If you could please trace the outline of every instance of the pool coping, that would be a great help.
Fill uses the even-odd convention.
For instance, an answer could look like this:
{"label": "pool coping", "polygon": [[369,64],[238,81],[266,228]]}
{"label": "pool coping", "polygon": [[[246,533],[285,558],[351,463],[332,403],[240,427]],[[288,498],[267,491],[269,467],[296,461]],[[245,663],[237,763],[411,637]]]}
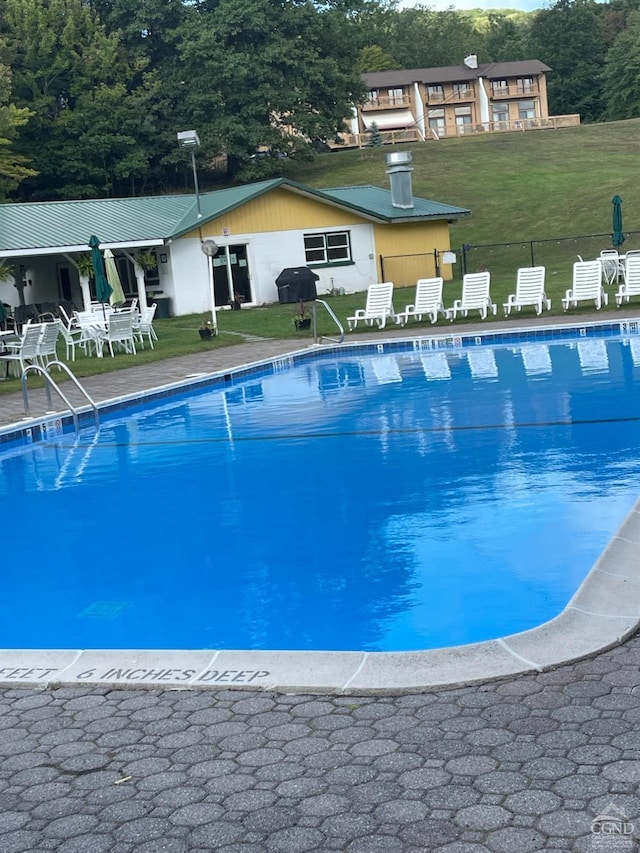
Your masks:
{"label": "pool coping", "polygon": [[[490,641],[432,650],[404,652],[348,652],[213,650],[0,650],[0,686],[27,686],[43,688],[85,685],[135,688],[268,690],[288,693],[349,694],[418,692],[448,686],[460,686],[538,672],[591,656],[620,643],[633,634],[640,625],[640,503],[639,498],[562,612],[557,617],[532,629]],[[625,319],[613,323],[605,321],[508,330],[487,334],[474,332],[451,335],[426,335],[308,348],[281,357],[260,360],[234,369],[199,375],[150,390],[148,394],[134,393],[100,403],[100,411],[114,411],[142,398],[162,398],[192,387],[226,384],[258,372],[282,370],[300,360],[326,353],[368,349],[378,353],[449,348],[541,340],[557,341],[592,336],[587,329],[599,337],[640,333],[640,321]],[[26,420],[1,431],[0,442],[15,439],[31,442],[48,436],[51,420],[61,422],[66,419],[59,414]],[[546,328],[555,332],[548,339],[540,335]],[[87,406],[82,417],[91,418],[91,410]]]}

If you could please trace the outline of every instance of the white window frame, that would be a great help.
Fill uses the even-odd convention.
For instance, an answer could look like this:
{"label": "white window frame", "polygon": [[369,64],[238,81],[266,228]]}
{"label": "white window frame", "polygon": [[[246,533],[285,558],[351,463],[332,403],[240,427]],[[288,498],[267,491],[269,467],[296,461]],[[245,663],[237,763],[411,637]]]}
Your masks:
{"label": "white window frame", "polygon": [[388,91],[389,104],[393,106],[400,105],[404,104],[404,92],[403,88],[389,88]]}
{"label": "white window frame", "polygon": [[352,263],[351,237],[349,231],[332,231],[330,232],[317,232],[304,234],[305,263],[310,266],[329,266],[334,264],[338,265]]}
{"label": "white window frame", "polygon": [[460,83],[453,83],[453,87],[454,97],[457,99],[467,99],[471,97],[471,87],[469,82],[462,82]]}

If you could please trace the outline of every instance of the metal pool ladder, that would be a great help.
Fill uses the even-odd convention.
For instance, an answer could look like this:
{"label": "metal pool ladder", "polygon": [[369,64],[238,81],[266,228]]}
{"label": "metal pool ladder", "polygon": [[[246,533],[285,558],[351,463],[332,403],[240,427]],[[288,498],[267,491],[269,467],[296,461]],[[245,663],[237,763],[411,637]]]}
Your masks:
{"label": "metal pool ladder", "polygon": [[[323,339],[336,343],[342,343],[344,339],[344,329],[337,316],[327,302],[321,299],[316,298],[312,304],[312,319],[314,339],[315,343],[321,343]],[[322,334],[318,339],[317,330],[317,322],[316,307],[317,303],[322,304],[335,322],[338,328],[340,335],[339,340]]]}
{"label": "metal pool ladder", "polygon": [[26,366],[22,372],[21,378],[25,415],[31,416],[28,394],[27,383],[28,372],[34,372],[44,377],[49,409],[52,405],[51,388],[53,388],[68,408],[72,416],[76,433],[79,433],[79,423],[77,411],[49,373],[51,367],[55,366],[64,371],[87,401],[93,412],[96,428],[99,428],[99,416],[96,404],[66,364],[57,360],[49,361],[46,367],[34,364]]}

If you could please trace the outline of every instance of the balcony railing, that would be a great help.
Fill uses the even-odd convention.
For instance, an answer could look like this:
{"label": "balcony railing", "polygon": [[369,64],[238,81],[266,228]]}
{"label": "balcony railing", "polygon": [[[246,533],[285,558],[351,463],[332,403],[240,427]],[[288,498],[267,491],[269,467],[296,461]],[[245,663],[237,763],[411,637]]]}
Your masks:
{"label": "balcony railing", "polygon": [[407,96],[397,96],[393,97],[385,96],[380,96],[376,98],[371,98],[364,102],[361,108],[363,112],[374,110],[378,110],[400,108],[408,108],[411,104],[411,99]]}
{"label": "balcony railing", "polygon": [[497,100],[512,97],[525,97],[538,95],[540,91],[538,84],[535,83],[529,86],[512,84],[505,87],[491,87],[491,97]]}
{"label": "balcony railing", "polygon": [[[539,118],[510,120],[449,126],[445,128],[427,129],[425,137],[417,127],[381,132],[381,136],[384,144],[396,144],[404,142],[426,141],[428,139],[438,139],[449,137],[477,135],[483,133],[516,132],[535,130],[554,129],[580,125],[580,116],[576,114]],[[330,148],[362,148],[367,147],[370,140],[370,134],[366,133],[350,134],[341,135],[342,143],[334,142],[330,143]]]}

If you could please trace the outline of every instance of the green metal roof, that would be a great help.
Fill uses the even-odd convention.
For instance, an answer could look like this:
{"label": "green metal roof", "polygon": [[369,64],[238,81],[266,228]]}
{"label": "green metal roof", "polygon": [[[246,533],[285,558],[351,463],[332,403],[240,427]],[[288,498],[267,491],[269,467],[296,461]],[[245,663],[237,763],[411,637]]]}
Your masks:
{"label": "green metal roof", "polygon": [[389,222],[436,219],[449,219],[468,214],[469,210],[414,197],[414,207],[410,209],[393,208],[390,191],[371,186],[358,186],[319,190],[281,178],[200,194],[200,205],[202,216],[198,216],[195,194],[135,198],[0,204],[0,257],[21,254],[84,250],[92,234],[98,236],[102,247],[111,246],[157,245],[180,236],[278,187],[347,209],[372,221]]}
{"label": "green metal roof", "polygon": [[392,206],[391,197],[391,192],[371,185],[360,186],[342,187],[323,190],[323,194],[337,200],[366,215],[373,216],[386,222],[437,219],[452,219],[470,214],[470,210],[417,197],[413,197],[413,208],[400,208]]}

